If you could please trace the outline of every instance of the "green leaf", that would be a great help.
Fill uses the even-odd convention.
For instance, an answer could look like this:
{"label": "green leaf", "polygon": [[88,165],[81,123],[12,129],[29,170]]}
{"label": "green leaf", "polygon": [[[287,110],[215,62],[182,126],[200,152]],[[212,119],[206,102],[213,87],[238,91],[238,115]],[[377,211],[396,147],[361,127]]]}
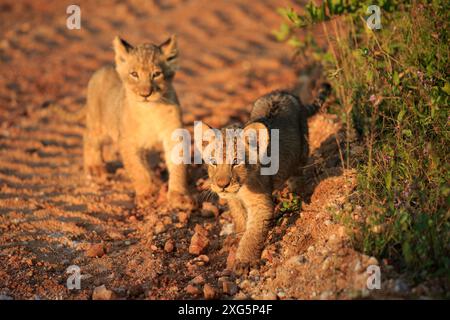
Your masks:
{"label": "green leaf", "polygon": [[403,129],[402,131],[402,135],[404,135],[408,137],[411,137],[412,135],[412,131],[408,129]]}
{"label": "green leaf", "polygon": [[450,95],[450,83],[448,82],[446,82],[444,86],[443,85],[442,89],[447,95]]}
{"label": "green leaf", "polygon": [[394,85],[399,85],[400,81],[399,75],[397,71],[394,71],[393,77],[393,81]]}
{"label": "green leaf", "polygon": [[403,108],[399,113],[397,117],[397,121],[400,122],[401,122],[406,112],[405,108],[404,110]]}

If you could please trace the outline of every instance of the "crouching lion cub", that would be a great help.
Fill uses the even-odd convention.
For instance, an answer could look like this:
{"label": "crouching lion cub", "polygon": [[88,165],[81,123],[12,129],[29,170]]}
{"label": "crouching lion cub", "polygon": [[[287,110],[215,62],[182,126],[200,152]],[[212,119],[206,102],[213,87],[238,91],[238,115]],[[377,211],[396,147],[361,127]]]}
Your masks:
{"label": "crouching lion cub", "polygon": [[[303,105],[298,98],[289,93],[280,91],[273,92],[260,98],[254,103],[249,122],[245,125],[240,134],[231,139],[226,130],[237,128],[232,126],[213,134],[208,125],[201,124],[203,137],[202,144],[196,146],[200,151],[208,169],[211,190],[227,200],[231,214],[235,224],[235,233],[243,233],[237,249],[234,268],[237,273],[247,272],[250,265],[259,260],[274,211],[272,196],[273,190],[281,186],[288,178],[301,175],[301,167],[305,165],[309,154],[307,118],[316,113],[325,100],[330,90],[329,85],[324,85],[314,103],[310,105]],[[271,162],[278,161],[275,171],[262,174],[261,168],[267,167],[267,160],[264,165],[258,156],[257,161],[250,162],[251,131],[255,132],[253,140],[254,144],[260,152],[270,153]],[[237,152],[239,143],[243,144],[243,157]],[[279,149],[273,148],[273,143],[277,141]],[[217,149],[222,149],[222,153],[214,153]],[[205,131],[209,133],[206,138]]]}
{"label": "crouching lion cub", "polygon": [[159,188],[157,180],[149,167],[147,156],[149,151],[157,150],[162,147],[169,174],[168,189],[168,200],[176,207],[186,207],[192,204],[188,195],[186,165],[173,163],[171,157],[171,150],[177,142],[171,139],[172,131],[182,127],[181,111],[172,82],[177,66],[178,49],[175,35],[160,45],[144,44],[134,47],[117,36],[113,41],[116,68],[106,67],[99,70],[90,79],[87,92],[86,129],[84,137],[84,170],[89,175],[100,175],[106,171],[101,148],[106,143],[113,143],[117,145],[125,168],[133,183],[138,202],[149,194],[156,193]]}

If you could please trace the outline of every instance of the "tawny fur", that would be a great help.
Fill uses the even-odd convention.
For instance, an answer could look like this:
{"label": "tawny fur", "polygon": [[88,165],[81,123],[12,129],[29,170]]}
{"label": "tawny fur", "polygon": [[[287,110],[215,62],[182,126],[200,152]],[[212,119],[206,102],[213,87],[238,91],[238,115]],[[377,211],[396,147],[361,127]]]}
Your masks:
{"label": "tawny fur", "polygon": [[186,165],[172,163],[170,155],[172,148],[177,142],[171,139],[172,131],[182,127],[181,111],[172,82],[175,73],[178,54],[176,38],[173,36],[161,45],[144,44],[134,47],[117,37],[113,41],[116,67],[106,67],[99,70],[93,75],[88,84],[86,116],[86,129],[84,137],[84,167],[87,174],[99,175],[105,172],[105,164],[102,155],[102,147],[107,143],[113,143],[118,147],[125,169],[132,181],[138,199],[157,192],[160,184],[149,167],[146,152],[162,149],[169,173],[168,190],[169,201],[175,206],[189,203],[188,195]]}
{"label": "tawny fur", "polygon": [[[211,190],[218,194],[221,198],[227,199],[230,211],[235,224],[235,231],[243,234],[237,249],[235,266],[237,270],[259,260],[267,234],[270,221],[273,217],[274,209],[272,199],[272,192],[283,184],[288,178],[300,176],[302,167],[306,164],[309,152],[307,118],[315,113],[323,103],[329,90],[328,86],[319,93],[318,99],[311,105],[303,105],[298,98],[286,92],[273,92],[258,99],[254,104],[249,121],[243,128],[244,132],[249,129],[264,130],[270,135],[270,129],[279,129],[279,171],[273,176],[260,174],[261,164],[248,164],[247,157],[243,163],[235,159],[235,163],[226,162],[224,153],[222,162],[207,160],[208,172],[211,182]],[[203,131],[210,129],[207,125],[203,124]],[[212,138],[207,143],[212,143],[216,140]],[[220,131],[225,135],[226,127]]]}

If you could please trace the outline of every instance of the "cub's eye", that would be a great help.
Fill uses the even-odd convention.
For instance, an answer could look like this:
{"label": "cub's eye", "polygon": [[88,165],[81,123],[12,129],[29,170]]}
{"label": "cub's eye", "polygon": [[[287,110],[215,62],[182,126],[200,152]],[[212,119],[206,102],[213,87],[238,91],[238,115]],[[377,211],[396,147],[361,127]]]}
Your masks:
{"label": "cub's eye", "polygon": [[240,160],[239,162],[239,159],[235,158],[232,163],[233,168],[234,166],[238,166],[238,165],[242,164]]}
{"label": "cub's eye", "polygon": [[153,73],[153,77],[156,78],[160,77],[162,74],[162,72],[160,71],[156,71]]}
{"label": "cub's eye", "polygon": [[216,166],[217,164],[217,163],[216,159],[212,158],[210,158],[208,162],[209,165]]}
{"label": "cub's eye", "polygon": [[137,72],[133,71],[134,72],[130,72],[130,76],[134,78],[138,79],[139,77]]}

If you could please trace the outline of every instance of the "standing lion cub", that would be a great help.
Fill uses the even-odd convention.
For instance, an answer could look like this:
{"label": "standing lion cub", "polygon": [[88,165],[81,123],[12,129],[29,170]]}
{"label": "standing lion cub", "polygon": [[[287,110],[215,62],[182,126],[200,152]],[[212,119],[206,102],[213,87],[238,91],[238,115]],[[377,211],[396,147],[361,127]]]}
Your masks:
{"label": "standing lion cub", "polygon": [[150,168],[147,159],[148,152],[162,148],[169,173],[168,190],[168,199],[173,205],[183,207],[192,205],[188,195],[186,167],[182,164],[176,164],[171,161],[171,149],[178,142],[171,139],[172,131],[182,127],[181,111],[172,82],[177,66],[178,51],[175,35],[160,45],[144,44],[134,47],[117,36],[113,41],[116,68],[106,67],[97,71],[89,81],[87,94],[86,127],[84,138],[84,170],[89,175],[100,175],[106,171],[102,153],[102,145],[112,142],[117,145],[126,171],[132,180],[138,200],[159,190],[157,180]]}
{"label": "standing lion cub", "polygon": [[[235,231],[243,234],[236,252],[235,272],[242,273],[248,271],[249,266],[259,260],[274,211],[271,193],[288,179],[298,177],[301,173],[302,166],[306,164],[309,152],[307,119],[319,110],[330,90],[329,85],[324,85],[315,102],[310,105],[303,105],[297,97],[287,92],[275,91],[260,98],[255,102],[250,116],[250,120],[241,130],[241,134],[232,136],[230,129],[239,130],[236,126],[227,127],[213,134],[210,127],[202,123],[203,139],[208,134],[208,138],[202,140],[202,146],[198,146],[207,165],[211,190],[227,201],[235,226]],[[276,163],[276,170],[268,172],[261,169],[268,167],[269,162],[262,163],[261,158],[251,163],[251,133],[253,133],[253,144],[260,152],[270,154],[271,159],[270,164]],[[239,142],[244,147],[239,155]]]}

